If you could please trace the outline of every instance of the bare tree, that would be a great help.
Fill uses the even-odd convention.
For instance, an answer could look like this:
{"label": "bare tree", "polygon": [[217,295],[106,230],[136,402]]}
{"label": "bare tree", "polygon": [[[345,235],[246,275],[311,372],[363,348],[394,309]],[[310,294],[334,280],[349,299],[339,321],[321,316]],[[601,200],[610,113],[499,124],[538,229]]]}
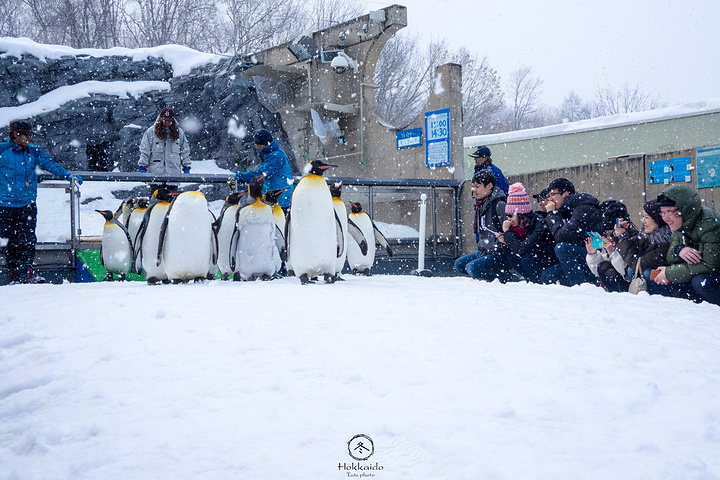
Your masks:
{"label": "bare tree", "polygon": [[201,50],[208,49],[205,39],[210,31],[216,27],[215,19],[218,15],[217,8],[212,0],[134,0],[134,8],[126,20],[131,38],[131,46],[145,47],[167,44],[178,44]]}
{"label": "bare tree", "polygon": [[529,127],[531,117],[542,107],[539,102],[540,88],[543,82],[540,78],[535,78],[531,76],[531,67],[524,66],[511,73],[508,85],[508,94],[511,104],[513,129],[518,130]]}
{"label": "bare tree", "polygon": [[500,82],[495,70],[490,67],[486,57],[479,61],[476,56],[472,54],[463,47],[449,57],[449,61],[462,65],[463,124],[463,134],[467,136],[494,133],[504,130],[501,114],[504,107],[503,93],[500,86]]}
{"label": "bare tree", "polygon": [[[305,28],[315,31],[324,29],[345,21],[362,15],[366,13],[363,5],[356,0],[314,0],[305,9],[307,13]],[[307,5],[307,2],[296,2],[301,9],[303,5]]]}
{"label": "bare tree", "polygon": [[649,110],[665,107],[667,104],[660,100],[659,96],[642,91],[640,85],[636,84],[632,87],[626,82],[623,86],[616,90],[609,86],[602,88],[598,87],[595,97],[595,116],[601,116]]}
{"label": "bare tree", "polygon": [[266,49],[290,39],[302,30],[305,20],[301,14],[298,18],[296,0],[227,0],[226,15],[229,21],[231,38],[230,45],[232,53],[246,55]]}
{"label": "bare tree", "polygon": [[382,116],[389,123],[397,127],[404,127],[416,118],[427,102],[433,83],[433,75],[436,66],[451,62],[460,64],[463,68],[463,79],[462,86],[464,135],[471,135],[496,132],[503,129],[500,114],[504,106],[503,95],[496,72],[490,68],[486,58],[479,60],[466,49],[462,48],[452,54],[448,49],[446,41],[433,41],[424,51],[418,52],[419,36],[415,35],[397,35],[386,44],[380,56],[376,70],[374,82],[382,87],[376,91],[376,100]]}
{"label": "bare tree", "polygon": [[583,101],[581,97],[576,92],[572,91],[565,97],[559,109],[560,122],[573,122],[593,118],[594,107],[592,103]]}
{"label": "bare tree", "polygon": [[432,87],[434,67],[443,63],[441,59],[447,58],[447,49],[445,41],[437,42],[432,42],[424,52],[417,52],[419,38],[417,34],[397,35],[387,42],[381,54],[376,67],[374,82],[380,86],[375,95],[379,110],[385,121],[397,127],[404,127],[418,115],[427,101]]}
{"label": "bare tree", "polygon": [[123,18],[125,9],[125,0],[22,0],[32,16],[32,22],[36,29],[35,34],[31,36],[40,41],[64,44],[77,48],[85,48],[89,47],[104,48],[115,46],[121,43]]}
{"label": "bare tree", "polygon": [[33,24],[26,4],[21,0],[5,0],[0,3],[0,36],[20,37],[21,36],[33,37],[34,33],[32,27]]}

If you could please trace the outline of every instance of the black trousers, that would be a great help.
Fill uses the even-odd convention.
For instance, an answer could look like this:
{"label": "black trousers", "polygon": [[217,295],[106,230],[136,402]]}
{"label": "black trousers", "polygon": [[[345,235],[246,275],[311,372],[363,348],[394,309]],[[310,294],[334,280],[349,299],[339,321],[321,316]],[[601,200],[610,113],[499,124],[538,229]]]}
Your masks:
{"label": "black trousers", "polygon": [[35,233],[37,217],[37,206],[35,202],[23,207],[0,207],[0,246],[6,258],[7,266],[11,273],[15,272],[20,275],[24,275],[30,272],[34,261],[36,241]]}

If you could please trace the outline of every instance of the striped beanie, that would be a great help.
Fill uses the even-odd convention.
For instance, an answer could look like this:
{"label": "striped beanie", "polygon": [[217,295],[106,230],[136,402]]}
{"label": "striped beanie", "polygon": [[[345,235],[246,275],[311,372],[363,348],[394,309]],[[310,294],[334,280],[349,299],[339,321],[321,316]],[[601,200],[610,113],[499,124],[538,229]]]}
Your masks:
{"label": "striped beanie", "polygon": [[529,196],[521,183],[515,183],[510,185],[505,210],[506,214],[525,214],[531,212],[531,204]]}

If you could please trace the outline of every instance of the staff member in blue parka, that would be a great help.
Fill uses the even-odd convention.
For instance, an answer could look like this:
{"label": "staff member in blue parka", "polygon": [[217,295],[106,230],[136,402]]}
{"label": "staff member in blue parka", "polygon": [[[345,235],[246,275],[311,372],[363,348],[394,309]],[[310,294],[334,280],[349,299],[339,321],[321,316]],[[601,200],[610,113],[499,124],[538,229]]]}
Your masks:
{"label": "staff member in blue parka", "polygon": [[265,176],[263,192],[284,189],[278,200],[278,204],[285,212],[290,205],[292,193],[294,188],[293,183],[292,167],[286,153],[280,148],[278,140],[273,139],[272,133],[265,129],[260,129],[254,134],[253,139],[256,148],[263,159],[263,163],[255,170],[236,173],[227,181],[231,188],[235,189],[239,183],[248,183],[254,178],[260,175]]}
{"label": "staff member in blue parka", "polygon": [[60,178],[67,180],[73,178],[81,185],[83,181],[81,177],[71,174],[53,160],[38,146],[30,143],[34,132],[29,122],[21,121],[9,123],[10,142],[0,143],[0,247],[5,255],[9,274],[7,283],[41,283],[45,280],[37,276],[33,268],[36,240],[35,232],[37,215],[37,167],[41,168]]}

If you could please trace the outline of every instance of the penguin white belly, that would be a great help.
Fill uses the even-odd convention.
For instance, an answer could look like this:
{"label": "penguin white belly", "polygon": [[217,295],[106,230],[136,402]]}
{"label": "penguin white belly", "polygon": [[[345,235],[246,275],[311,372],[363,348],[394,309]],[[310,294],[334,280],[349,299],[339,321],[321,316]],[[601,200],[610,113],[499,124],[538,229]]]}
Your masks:
{"label": "penguin white belly", "polygon": [[124,230],[117,223],[106,222],[103,229],[102,242],[102,257],[103,263],[108,273],[127,274],[130,268],[132,261],[132,255],[130,243]]}
{"label": "penguin white belly", "polygon": [[344,203],[341,199],[334,197],[333,200],[333,206],[342,226],[343,238],[342,252],[341,256],[336,258],[335,274],[339,274],[342,270],[346,260],[348,241],[348,217],[347,210]]}
{"label": "penguin white belly", "polygon": [[212,249],[212,230],[206,198],[201,192],[189,191],[177,196],[169,212],[162,255],[167,278],[171,280],[187,280],[206,277]]}
{"label": "penguin white belly", "polygon": [[127,227],[131,242],[133,242],[133,248],[136,241],[137,234],[143,219],[143,217],[147,209],[143,208],[135,208],[131,213],[129,218],[128,227]]}
{"label": "penguin white belly", "polygon": [[231,266],[230,258],[231,254],[230,249],[231,239],[234,229],[236,215],[239,205],[232,205],[226,209],[223,214],[217,236],[218,240],[218,251],[217,266],[223,276],[231,275],[236,271]]}
{"label": "penguin white belly", "polygon": [[238,219],[237,270],[243,279],[272,275],[280,269],[281,263],[280,256],[275,243],[275,234],[276,226],[270,206],[259,207],[252,205],[241,210]]}
{"label": "penguin white belly", "polygon": [[163,280],[167,278],[162,261],[157,266],[157,257],[160,238],[160,232],[163,221],[169,207],[169,203],[165,202],[160,202],[150,210],[148,222],[142,238],[141,247],[141,265],[138,265],[143,271],[147,280],[154,278],[159,280]]}
{"label": "penguin white belly", "polygon": [[291,206],[289,242],[289,262],[296,276],[306,274],[311,278],[326,274],[334,276],[337,247],[337,235],[334,210],[331,195],[324,178],[318,175],[308,175],[300,181],[294,191]]}
{"label": "penguin white belly", "polygon": [[374,231],[370,217],[365,212],[359,213],[351,213],[349,217],[358,227],[366,238],[368,243],[367,254],[363,255],[358,245],[352,238],[348,241],[347,256],[347,260],[350,268],[362,271],[371,268],[374,262],[375,254],[375,240]]}

